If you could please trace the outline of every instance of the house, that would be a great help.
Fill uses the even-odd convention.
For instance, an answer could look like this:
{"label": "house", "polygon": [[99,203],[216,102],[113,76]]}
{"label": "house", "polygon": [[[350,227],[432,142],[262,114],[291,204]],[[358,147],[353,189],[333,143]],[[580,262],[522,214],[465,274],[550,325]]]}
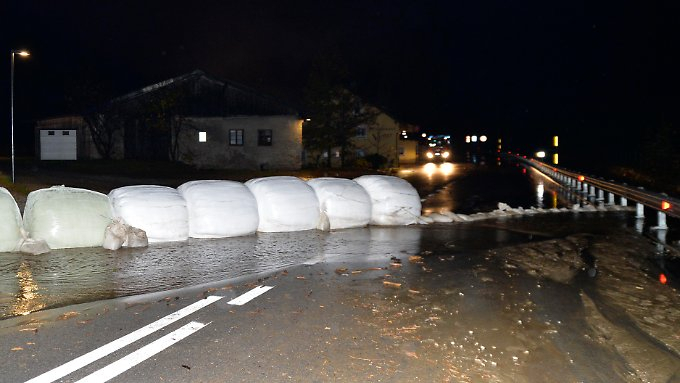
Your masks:
{"label": "house", "polygon": [[416,138],[405,137],[401,136],[399,140],[399,164],[402,165],[409,164],[413,164],[417,163],[419,159],[420,151],[419,140]]}
{"label": "house", "polygon": [[35,128],[37,137],[35,150],[41,160],[76,160],[78,152],[82,157],[91,158],[98,158],[99,156],[96,150],[90,143],[86,142],[88,133],[82,116],[74,115],[69,115],[45,119],[37,121]]}
{"label": "house", "polygon": [[355,158],[361,158],[373,154],[378,154],[386,158],[386,167],[399,167],[399,160],[398,145],[400,130],[399,123],[394,119],[384,112],[374,107],[368,107],[373,109],[377,114],[375,121],[371,124],[364,124],[356,128],[356,136],[350,139],[355,152]]}
{"label": "house", "polygon": [[93,159],[100,158],[127,159],[174,160],[202,168],[245,169],[299,169],[302,164],[302,122],[296,111],[278,101],[239,84],[215,78],[199,70],[156,83],[114,99],[78,116],[66,116],[38,121],[35,127],[37,140],[36,149],[41,159]]}
{"label": "house", "polygon": [[[400,153],[399,137],[402,125],[384,111],[372,106],[365,106],[370,112],[376,116],[373,122],[357,126],[354,130],[354,136],[350,138],[349,153],[345,153],[345,163],[358,165],[365,161],[365,157],[371,156],[376,154],[385,158],[385,167],[399,167]],[[306,163],[313,166],[326,163],[329,155],[331,156],[330,167],[341,167],[341,147],[331,148],[330,152],[326,151],[320,153],[311,151],[306,151]],[[366,162],[364,165],[369,166]]]}

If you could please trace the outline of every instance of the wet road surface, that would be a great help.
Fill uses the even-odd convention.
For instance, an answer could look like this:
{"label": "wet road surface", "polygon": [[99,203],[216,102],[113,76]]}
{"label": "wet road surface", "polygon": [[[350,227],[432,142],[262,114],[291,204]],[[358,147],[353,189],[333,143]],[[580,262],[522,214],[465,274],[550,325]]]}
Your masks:
{"label": "wet road surface", "polygon": [[[356,229],[347,234],[348,240],[338,243],[333,242],[335,237],[316,231],[285,233],[260,233],[250,236],[209,240],[205,239],[190,239],[185,242],[152,244],[147,248],[124,248],[114,252],[99,248],[83,248],[54,250],[43,256],[35,256],[18,253],[0,253],[0,318],[24,314],[43,309],[72,304],[190,286],[274,270],[308,261],[307,257],[314,258],[328,256],[328,249],[339,256],[349,256],[364,250],[351,248],[370,238],[367,229]],[[512,206],[562,207],[570,204],[566,200],[557,198],[556,185],[536,174],[523,172],[514,166],[498,167],[481,167],[476,164],[447,164],[419,166],[403,171],[401,175],[418,188],[423,200],[423,213],[446,210],[467,214],[496,209],[499,202],[506,202]],[[537,194],[537,187],[545,196]]]}
{"label": "wet road surface", "polygon": [[[638,232],[629,212],[568,212],[535,216],[519,216],[465,223],[390,228],[377,227],[329,232],[265,233],[239,238],[191,241],[116,252],[93,249],[56,250],[46,256],[2,254],[1,301],[5,316],[25,314],[40,309],[121,296],[210,283],[210,287],[188,289],[130,300],[110,300],[90,306],[72,306],[1,320],[0,337],[6,356],[2,368],[11,381],[23,381],[94,348],[71,338],[85,334],[96,337],[96,346],[208,294],[234,294],[263,283],[277,286],[247,309],[238,310],[219,304],[206,315],[211,325],[141,370],[122,375],[118,381],[361,381],[634,382],[679,381],[680,356],[680,296],[673,283],[660,284],[659,245]],[[531,177],[525,198],[529,206],[573,203],[547,180],[541,189]],[[457,182],[474,182],[472,173],[462,171],[445,190],[433,188],[423,206],[437,211],[447,206],[436,198],[454,199]],[[499,202],[470,190],[469,214]],[[525,172],[507,173],[506,181]],[[516,207],[517,200],[501,199]]]}

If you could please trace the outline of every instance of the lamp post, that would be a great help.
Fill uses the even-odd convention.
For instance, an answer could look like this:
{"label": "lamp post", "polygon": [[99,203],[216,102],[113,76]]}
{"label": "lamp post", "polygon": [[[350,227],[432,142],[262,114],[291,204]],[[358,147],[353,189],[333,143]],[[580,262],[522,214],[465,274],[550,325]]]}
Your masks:
{"label": "lamp post", "polygon": [[29,52],[22,50],[11,50],[11,159],[12,183],[15,183],[15,162],[14,139],[14,76],[14,68],[15,54],[24,57],[31,55]]}

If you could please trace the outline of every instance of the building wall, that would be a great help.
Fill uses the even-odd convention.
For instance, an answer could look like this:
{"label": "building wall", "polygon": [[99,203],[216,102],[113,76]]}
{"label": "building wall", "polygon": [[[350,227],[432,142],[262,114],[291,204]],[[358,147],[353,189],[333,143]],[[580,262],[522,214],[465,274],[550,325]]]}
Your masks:
{"label": "building wall", "polygon": [[417,162],[418,150],[418,141],[414,140],[399,139],[399,164],[413,164]]}
{"label": "building wall", "polygon": [[[202,168],[243,169],[301,169],[302,139],[302,121],[294,116],[244,116],[242,117],[187,117],[183,123],[189,128],[184,130],[180,135],[180,161]],[[272,146],[264,146],[258,145],[258,130],[272,130]],[[230,145],[229,130],[243,130],[243,146]],[[205,142],[199,142],[199,136],[201,132],[205,132]]]}
{"label": "building wall", "polygon": [[395,167],[399,165],[398,148],[399,124],[393,119],[385,113],[380,113],[376,118],[375,122],[369,126],[362,127],[366,132],[365,136],[357,136],[351,139],[358,157],[362,152],[364,156],[377,153],[387,158],[387,166],[391,167]]}
{"label": "building wall", "polygon": [[[35,131],[35,149],[36,157],[40,158],[41,152],[41,139],[40,131],[47,130],[75,130],[77,139],[77,159],[102,159],[95,146],[89,129],[81,116],[75,115],[71,115],[40,120],[36,122]],[[122,132],[119,131],[114,134],[114,145],[112,153],[112,159],[123,159],[123,151]]]}

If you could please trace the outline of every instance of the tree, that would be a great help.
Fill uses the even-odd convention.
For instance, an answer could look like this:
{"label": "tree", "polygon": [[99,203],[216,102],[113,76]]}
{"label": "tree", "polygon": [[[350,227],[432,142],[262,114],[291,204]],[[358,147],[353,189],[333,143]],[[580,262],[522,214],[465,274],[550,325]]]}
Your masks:
{"label": "tree", "polygon": [[161,90],[145,97],[137,109],[138,113],[136,117],[139,122],[140,143],[145,150],[144,156],[160,159],[169,159],[173,161],[179,161],[181,154],[181,137],[185,131],[196,128],[186,122],[186,114],[189,100],[183,88],[171,88]]}
{"label": "tree", "polygon": [[306,148],[313,151],[328,153],[326,166],[331,167],[331,154],[333,148],[339,147],[341,166],[344,166],[346,156],[352,146],[351,140],[356,134],[356,128],[362,124],[371,124],[377,115],[364,105],[359,97],[350,91],[346,85],[348,76],[341,59],[336,55],[318,57],[312,69],[305,94],[309,120],[303,127],[303,140]]}
{"label": "tree", "polygon": [[93,80],[94,76],[88,75],[88,71],[84,70],[78,78],[67,80],[66,99],[71,108],[81,114],[96,150],[103,159],[112,159],[117,134],[122,131],[125,115],[120,106],[111,102],[113,92],[112,85],[101,80]]}
{"label": "tree", "polygon": [[96,109],[83,113],[83,119],[88,129],[96,150],[103,159],[112,159],[113,151],[115,144],[115,137],[122,129],[124,119],[124,115],[118,107],[112,104],[102,109]]}

